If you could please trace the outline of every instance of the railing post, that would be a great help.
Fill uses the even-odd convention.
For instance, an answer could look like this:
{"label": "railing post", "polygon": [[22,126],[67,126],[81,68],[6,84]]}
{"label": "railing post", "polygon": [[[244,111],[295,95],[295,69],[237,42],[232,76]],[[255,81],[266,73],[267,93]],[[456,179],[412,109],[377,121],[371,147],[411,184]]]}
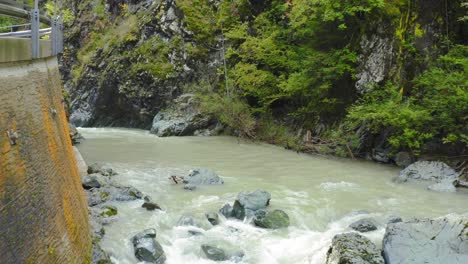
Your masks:
{"label": "railing post", "polygon": [[55,17],[53,17],[51,23],[51,40],[50,38],[51,43],[51,47],[52,55],[56,55],[57,53],[57,34],[58,30],[57,27],[57,18]]}
{"label": "railing post", "polygon": [[32,58],[34,59],[39,58],[39,26],[40,28],[39,17],[40,15],[38,5],[38,0],[35,0],[35,5],[34,7],[31,11],[31,44]]}
{"label": "railing post", "polygon": [[60,16],[58,17],[57,28],[57,39],[56,37],[57,45],[57,54],[62,53],[63,53],[63,21],[62,16]]}

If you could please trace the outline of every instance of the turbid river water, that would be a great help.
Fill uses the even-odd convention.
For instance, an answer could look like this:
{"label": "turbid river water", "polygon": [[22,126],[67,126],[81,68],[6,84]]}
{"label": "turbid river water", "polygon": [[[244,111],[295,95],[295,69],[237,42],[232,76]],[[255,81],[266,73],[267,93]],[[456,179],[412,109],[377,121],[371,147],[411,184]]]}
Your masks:
{"label": "turbid river water", "polygon": [[[363,161],[356,161],[301,154],[270,145],[244,142],[231,137],[183,137],[159,138],[142,130],[116,129],[79,129],[86,139],[79,147],[87,163],[100,162],[111,166],[120,174],[114,177],[119,183],[131,185],[152,196],[165,211],[148,212],[141,207],[142,201],[116,203],[119,219],[106,227],[106,233],[101,246],[111,254],[116,263],[137,263],[130,240],[134,234],[146,228],[154,228],[158,231],[157,239],[165,250],[168,264],[199,263],[215,263],[206,259],[199,246],[205,243],[217,245],[229,251],[242,250],[246,253],[242,263],[263,263],[267,264],[284,263],[323,263],[332,238],[335,234],[351,231],[348,224],[365,217],[373,217],[380,223],[379,230],[364,234],[380,247],[387,217],[397,215],[404,218],[415,217],[433,217],[445,215],[453,212],[462,213],[466,212],[467,193],[446,194],[429,191],[422,185],[393,183],[392,179],[400,171],[395,167]],[[282,230],[269,230],[261,229],[237,220],[223,220],[220,225],[213,227],[207,222],[204,213],[217,210],[227,203],[232,203],[240,191],[252,191],[263,188],[272,194],[271,207],[281,209],[289,214],[291,221],[290,227]],[[172,175],[186,175],[192,168],[207,168],[216,171],[225,181],[225,185],[200,187],[195,191],[183,191],[182,186],[172,184],[167,178]],[[175,225],[182,215],[192,215],[200,221],[202,228]],[[189,230],[200,230],[204,235],[194,236],[189,234]]]}

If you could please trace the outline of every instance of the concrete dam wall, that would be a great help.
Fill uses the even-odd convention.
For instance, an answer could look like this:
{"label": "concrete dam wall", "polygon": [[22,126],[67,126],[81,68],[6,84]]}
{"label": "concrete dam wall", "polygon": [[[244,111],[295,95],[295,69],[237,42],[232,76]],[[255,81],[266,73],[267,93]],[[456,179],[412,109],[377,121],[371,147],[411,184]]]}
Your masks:
{"label": "concrete dam wall", "polygon": [[72,147],[63,103],[61,82],[56,57],[29,61],[0,63],[0,263],[88,263],[90,259],[91,247],[86,197],[82,188]]}

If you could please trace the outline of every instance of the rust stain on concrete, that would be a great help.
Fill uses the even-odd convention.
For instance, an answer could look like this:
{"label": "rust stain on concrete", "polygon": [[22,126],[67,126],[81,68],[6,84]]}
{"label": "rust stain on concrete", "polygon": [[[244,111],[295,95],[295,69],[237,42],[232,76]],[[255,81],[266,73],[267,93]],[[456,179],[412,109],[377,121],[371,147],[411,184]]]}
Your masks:
{"label": "rust stain on concrete", "polygon": [[[62,100],[62,89],[56,58],[50,58],[28,62],[6,63],[0,64],[0,242],[0,263],[89,263],[91,246],[86,199],[82,187],[69,135],[68,127]],[[17,144],[11,144],[6,130],[16,131],[18,135]]]}

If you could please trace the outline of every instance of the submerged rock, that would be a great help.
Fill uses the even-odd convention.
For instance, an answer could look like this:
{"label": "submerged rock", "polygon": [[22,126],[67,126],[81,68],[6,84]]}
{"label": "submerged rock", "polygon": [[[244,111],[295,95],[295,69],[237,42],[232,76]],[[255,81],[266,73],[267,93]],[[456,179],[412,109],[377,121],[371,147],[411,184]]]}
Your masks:
{"label": "submerged rock", "polygon": [[454,214],[432,220],[428,219],[416,219],[408,221],[390,224],[387,227],[383,241],[383,255],[387,264],[416,263],[439,263],[462,264],[468,263],[468,214],[461,215]]}
{"label": "submerged rock", "polygon": [[376,221],[370,218],[366,218],[357,221],[348,226],[354,230],[361,232],[368,232],[372,231],[377,230],[377,225]]}
{"label": "submerged rock", "polygon": [[147,229],[137,234],[132,238],[132,242],[134,247],[135,253],[136,258],[141,261],[144,261],[152,263],[161,264],[165,262],[166,258],[165,254],[161,245],[155,240],[156,236],[156,229]]}
{"label": "submerged rock", "polygon": [[214,172],[210,170],[206,169],[193,169],[195,170],[191,170],[188,176],[184,178],[183,182],[187,185],[195,186],[202,185],[219,185],[224,184],[224,181]]}
{"label": "submerged rock", "polygon": [[219,223],[219,217],[217,213],[209,213],[205,214],[206,217],[209,222],[214,226],[214,225],[218,225]]}
{"label": "submerged rock", "polygon": [[363,236],[357,233],[346,233],[337,235],[333,238],[331,246],[327,253],[326,264],[384,264],[384,260],[381,255],[379,250],[376,247],[370,240]]}
{"label": "submerged rock", "polygon": [[280,210],[275,210],[271,212],[269,212],[265,210],[259,210],[255,212],[254,222],[256,226],[264,228],[273,229],[285,228],[289,226],[290,222],[289,217],[284,211]]}
{"label": "submerged rock", "polygon": [[219,248],[205,244],[201,246],[202,251],[203,251],[208,259],[215,261],[224,261],[229,259],[229,257],[225,252],[225,251]]}
{"label": "submerged rock", "polygon": [[198,224],[194,218],[190,216],[184,215],[180,217],[177,223],[178,226],[198,226]]}
{"label": "submerged rock", "polygon": [[257,190],[253,192],[243,192],[239,193],[237,199],[234,204],[232,212],[232,216],[238,219],[243,220],[246,216],[250,217],[254,215],[255,211],[262,209],[264,209],[268,206],[271,199],[271,194],[265,191],[261,190]]}

